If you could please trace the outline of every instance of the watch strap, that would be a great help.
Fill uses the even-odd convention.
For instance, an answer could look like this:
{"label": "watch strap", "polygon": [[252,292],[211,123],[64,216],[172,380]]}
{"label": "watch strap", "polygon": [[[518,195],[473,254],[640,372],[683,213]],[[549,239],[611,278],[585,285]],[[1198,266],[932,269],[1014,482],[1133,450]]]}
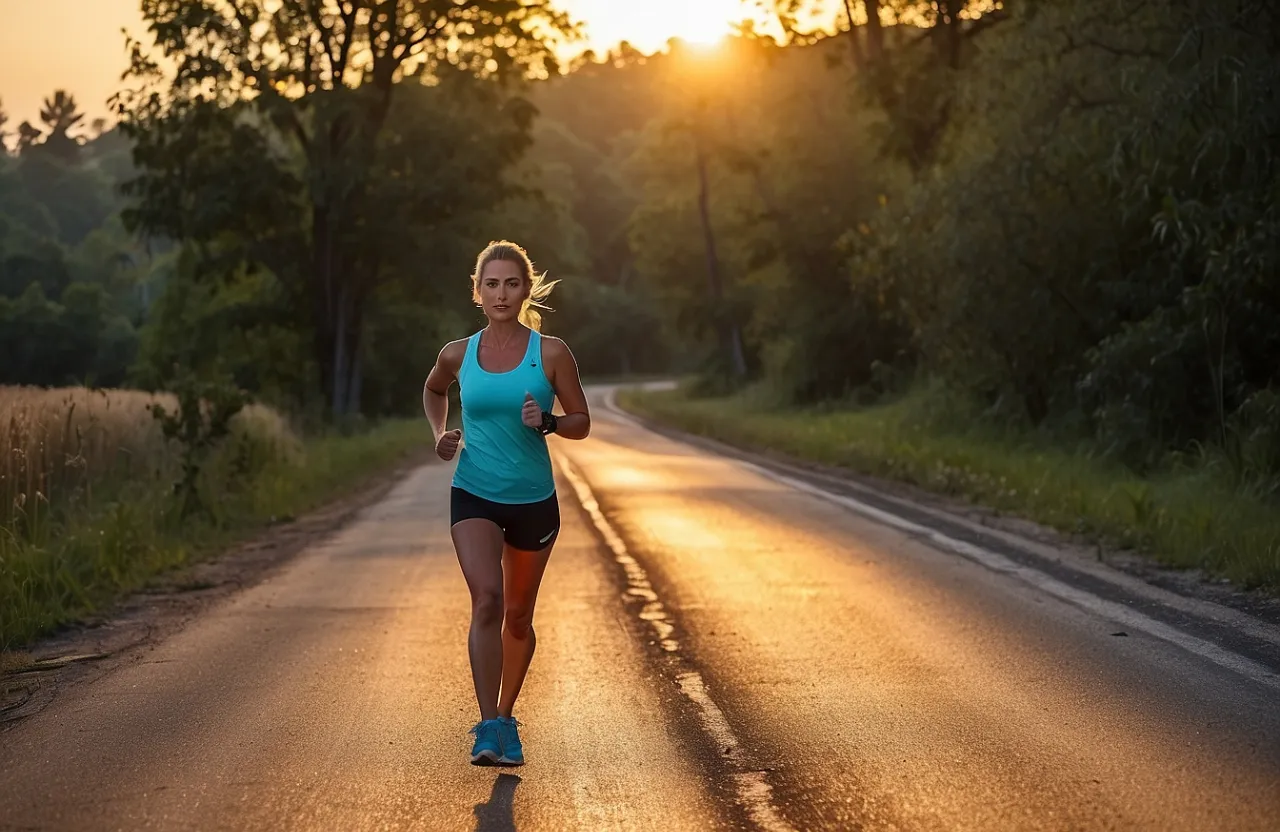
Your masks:
{"label": "watch strap", "polygon": [[542,421],[540,427],[540,433],[545,436],[555,432],[558,426],[558,418],[552,413],[544,411],[542,415]]}

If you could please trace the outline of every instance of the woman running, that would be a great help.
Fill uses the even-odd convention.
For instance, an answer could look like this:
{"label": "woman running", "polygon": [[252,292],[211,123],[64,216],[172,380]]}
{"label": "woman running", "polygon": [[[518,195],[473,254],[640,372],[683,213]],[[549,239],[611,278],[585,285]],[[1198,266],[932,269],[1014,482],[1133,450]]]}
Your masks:
{"label": "woman running", "polygon": [[[474,765],[521,765],[525,761],[513,710],[537,643],[532,622],[539,585],[559,530],[560,514],[546,437],[551,432],[567,439],[584,439],[590,431],[590,418],[575,359],[563,340],[541,336],[539,308],[555,284],[538,275],[522,247],[505,241],[491,243],[479,256],[472,276],[474,301],[484,309],[488,325],[468,338],[445,345],[424,384],[424,409],[434,431],[437,456],[451,461],[461,445],[451,489],[451,536],[472,599],[468,651],[481,720],[470,731],[476,736],[470,758]],[[462,429],[446,430],[449,386],[459,382]],[[550,412],[557,397],[565,412],[557,417]]]}

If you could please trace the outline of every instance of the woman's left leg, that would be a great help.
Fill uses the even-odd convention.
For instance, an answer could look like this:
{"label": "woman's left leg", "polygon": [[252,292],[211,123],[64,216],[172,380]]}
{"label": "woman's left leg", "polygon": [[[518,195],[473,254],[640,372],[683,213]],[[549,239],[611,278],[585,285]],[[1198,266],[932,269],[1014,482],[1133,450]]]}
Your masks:
{"label": "woman's left leg", "polygon": [[540,551],[527,551],[505,546],[503,552],[504,607],[502,680],[498,711],[501,717],[510,718],[535,651],[536,637],[532,622],[539,588],[555,541]]}

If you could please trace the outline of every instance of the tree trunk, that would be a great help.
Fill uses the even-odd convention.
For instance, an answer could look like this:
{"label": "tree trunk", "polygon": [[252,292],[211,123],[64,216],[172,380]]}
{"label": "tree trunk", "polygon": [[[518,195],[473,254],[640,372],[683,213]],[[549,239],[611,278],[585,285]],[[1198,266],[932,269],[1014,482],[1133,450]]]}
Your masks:
{"label": "tree trunk", "polygon": [[942,39],[940,50],[947,65],[952,69],[959,69],[961,52],[962,23],[959,13],[964,4],[964,0],[935,0],[937,33]]}
{"label": "tree trunk", "polygon": [[388,114],[392,87],[386,82],[387,68],[381,65],[374,81],[379,93],[372,102],[357,102],[342,109],[317,111],[312,143],[308,148],[308,161],[312,182],[312,228],[314,347],[321,391],[329,410],[335,419],[349,412],[354,400],[358,408],[358,387],[352,389],[359,370],[356,361],[363,309],[361,300],[370,293],[378,272],[357,272],[351,252],[340,250],[335,240],[335,228],[351,215],[352,205],[358,205],[364,193],[364,184],[345,180],[341,162],[354,154],[371,154]]}
{"label": "tree trunk", "polygon": [[329,210],[318,200],[313,200],[312,239],[313,356],[317,366],[319,389],[328,407],[333,408],[335,401],[336,357],[337,353],[336,334],[333,324],[335,319],[335,267],[331,241],[330,218]]}
{"label": "tree trunk", "polygon": [[867,16],[868,42],[868,52],[871,65],[879,66],[882,62],[884,55],[884,34],[880,19],[880,0],[863,0],[863,5]]}
{"label": "tree trunk", "polygon": [[334,311],[333,324],[333,374],[330,395],[333,417],[340,418],[344,413],[344,409],[347,403],[347,384],[349,377],[351,356],[349,346],[348,312],[346,300],[347,296],[347,288],[343,284],[338,293],[338,302]]}
{"label": "tree trunk", "polygon": [[730,363],[731,371],[737,379],[746,376],[745,357],[735,318],[731,310],[725,308],[724,294],[709,207],[709,183],[706,167],[706,157],[699,129],[695,127],[694,136],[696,163],[699,185],[698,206],[706,253],[708,286],[714,307],[713,311],[722,344]]}
{"label": "tree trunk", "polygon": [[888,54],[885,49],[885,33],[880,18],[880,11],[882,0],[862,0],[867,19],[867,64],[873,88],[882,108],[887,112],[892,113],[896,107],[897,93]]}
{"label": "tree trunk", "polygon": [[366,299],[372,291],[368,284],[375,283],[381,268],[381,257],[375,256],[372,261],[356,266],[367,277],[365,285],[357,287],[349,294],[350,302],[346,305],[348,369],[345,387],[346,392],[343,411],[347,416],[361,413],[362,396],[363,344],[363,325]]}
{"label": "tree trunk", "polygon": [[848,36],[855,69],[860,72],[866,68],[866,60],[862,50],[859,31],[855,24],[853,16],[853,0],[844,0],[844,6],[848,21],[849,29]]}
{"label": "tree trunk", "polygon": [[361,410],[362,376],[362,357],[364,349],[363,335],[364,305],[363,295],[357,295],[346,307],[346,314],[347,376],[344,383],[345,397],[343,412],[347,415],[359,414]]}
{"label": "tree trunk", "polygon": [[362,357],[363,351],[360,345],[360,341],[357,335],[351,353],[350,365],[351,369],[350,377],[347,387],[347,400],[345,409],[346,415],[357,415],[361,412],[362,396],[363,364]]}

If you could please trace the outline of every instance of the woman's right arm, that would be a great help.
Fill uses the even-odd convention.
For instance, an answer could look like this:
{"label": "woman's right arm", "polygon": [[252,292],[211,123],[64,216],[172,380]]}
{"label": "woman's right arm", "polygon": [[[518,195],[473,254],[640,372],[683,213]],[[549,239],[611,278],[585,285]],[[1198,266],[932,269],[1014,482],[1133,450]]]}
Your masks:
{"label": "woman's right arm", "polygon": [[459,347],[465,350],[465,340],[447,344],[441,351],[424,384],[423,395],[424,412],[432,428],[434,437],[438,448],[441,438],[445,435],[448,413],[448,389],[457,378],[462,356]]}

